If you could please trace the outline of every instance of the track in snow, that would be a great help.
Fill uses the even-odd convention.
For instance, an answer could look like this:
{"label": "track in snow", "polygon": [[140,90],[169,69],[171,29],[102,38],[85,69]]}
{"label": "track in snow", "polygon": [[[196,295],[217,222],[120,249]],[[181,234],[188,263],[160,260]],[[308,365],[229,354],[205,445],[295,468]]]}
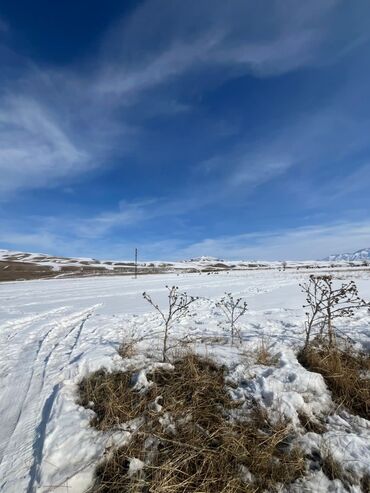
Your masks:
{"label": "track in snow", "polygon": [[69,371],[69,363],[73,356],[84,325],[96,307],[92,306],[87,309],[65,315],[55,310],[36,316],[33,321],[29,316],[26,323],[24,319],[20,319],[19,324],[12,322],[13,337],[7,342],[6,349],[8,358],[2,366],[2,388],[0,404],[0,414],[2,421],[0,432],[0,489],[12,491],[12,483],[17,484],[18,491],[32,491],[37,477],[38,467],[42,459],[43,437],[46,424],[58,387]]}

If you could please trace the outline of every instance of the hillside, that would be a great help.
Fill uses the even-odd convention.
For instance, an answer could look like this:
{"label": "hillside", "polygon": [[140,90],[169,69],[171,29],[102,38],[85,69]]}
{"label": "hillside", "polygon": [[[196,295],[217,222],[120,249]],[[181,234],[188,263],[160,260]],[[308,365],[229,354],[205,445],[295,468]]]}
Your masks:
{"label": "hillside", "polygon": [[[135,272],[135,263],[127,260],[100,260],[92,258],[78,257],[63,257],[44,254],[23,252],[0,249],[0,281],[10,281],[40,279],[97,276],[133,276]],[[216,273],[224,271],[261,270],[271,269],[282,270],[323,269],[346,269],[354,267],[362,267],[363,259],[357,251],[358,257],[352,257],[336,256],[332,256],[324,261],[289,261],[285,262],[277,261],[272,262],[243,260],[231,261],[209,256],[204,256],[178,261],[163,261],[139,262],[137,266],[137,274],[192,273]]]}
{"label": "hillside", "polygon": [[[135,271],[135,264],[131,261],[117,261],[99,260],[91,258],[79,258],[61,257],[37,253],[32,253],[4,250],[0,250],[0,281],[24,280],[50,278],[80,277],[96,275],[133,275]],[[177,262],[165,262],[161,261],[149,262],[139,262],[137,268],[137,274],[156,274],[170,272],[202,272],[259,267],[267,267],[267,264],[248,264],[222,261],[211,257],[200,257],[200,258]]]}

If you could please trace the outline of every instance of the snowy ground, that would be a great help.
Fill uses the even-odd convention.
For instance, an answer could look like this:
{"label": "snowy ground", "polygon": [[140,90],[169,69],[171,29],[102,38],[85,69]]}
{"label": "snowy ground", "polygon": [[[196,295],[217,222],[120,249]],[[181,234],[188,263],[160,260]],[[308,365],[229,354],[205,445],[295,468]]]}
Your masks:
{"label": "snowy ground", "polygon": [[[106,446],[127,440],[127,432],[110,435],[102,434],[89,427],[90,412],[76,405],[76,384],[83,375],[102,366],[110,368],[130,364],[138,367],[148,365],[148,355],[158,344],[159,319],[140,295],[145,290],[164,307],[166,300],[166,285],[175,284],[190,294],[208,298],[197,301],[194,315],[176,327],[175,334],[192,340],[192,346],[213,355],[229,366],[231,378],[236,384],[235,396],[239,398],[252,395],[273,414],[283,412],[299,427],[297,411],[318,417],[327,415],[333,403],[321,376],[308,372],[297,362],[294,351],[302,343],[303,299],[298,284],[307,274],[292,272],[264,271],[246,271],[207,275],[192,274],[144,276],[136,280],[127,277],[68,279],[5,283],[0,286],[0,491],[9,493],[58,491],[72,493],[83,492],[90,483],[96,459],[101,456]],[[370,470],[370,422],[342,412],[329,417],[325,435],[310,433],[302,435],[302,446],[310,450],[323,447],[329,448],[345,469],[358,478]],[[223,318],[212,302],[226,291],[244,297],[248,303],[249,311],[242,321],[243,348],[231,348],[227,345],[207,343],[207,338],[223,334],[218,322]],[[364,310],[343,328],[363,347],[370,347],[370,315]],[[320,471],[312,473],[295,491],[345,491],[339,481],[329,481]],[[260,344],[262,336],[277,356],[277,365],[268,368],[253,363],[253,349]],[[116,353],[119,342],[128,337],[141,338],[140,354],[127,364]],[[361,296],[370,299],[370,273],[356,272],[356,281]],[[354,274],[342,272],[341,279]],[[362,491],[353,486],[352,492]]]}

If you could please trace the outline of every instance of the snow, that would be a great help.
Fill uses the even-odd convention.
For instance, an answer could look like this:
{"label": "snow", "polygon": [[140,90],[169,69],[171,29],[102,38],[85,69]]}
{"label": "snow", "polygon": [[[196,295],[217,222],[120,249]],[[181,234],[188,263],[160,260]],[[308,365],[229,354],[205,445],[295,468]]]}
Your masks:
{"label": "snow", "polygon": [[370,260],[370,248],[365,248],[352,253],[345,253],[331,255],[324,260],[334,261],[351,261]]}
{"label": "snow", "polygon": [[[302,444],[309,452],[326,446],[356,478],[370,471],[370,422],[333,409],[330,394],[321,376],[307,371],[297,361],[296,352],[302,342],[303,300],[298,284],[309,274],[295,271],[255,270],[206,275],[192,274],[143,276],[135,280],[128,277],[97,277],[0,283],[0,491],[5,493],[64,491],[79,493],[85,491],[91,481],[95,465],[109,446],[126,443],[138,422],[109,434],[98,432],[88,425],[94,410],[80,407],[76,402],[76,385],[83,376],[104,366],[108,369],[134,367],[140,369],[136,383],[140,388],[150,385],[146,376],[153,363],[149,356],[159,344],[160,319],[142,297],[142,292],[146,290],[161,307],[166,303],[166,285],[177,285],[190,294],[202,297],[196,304],[193,316],[181,321],[174,329],[173,336],[191,339],[193,348],[211,355],[229,367],[235,398],[254,397],[274,418],[282,413],[292,420],[294,426],[299,427],[298,413],[303,413],[316,419],[331,413],[325,434],[307,433],[302,436]],[[222,327],[222,315],[213,302],[226,291],[247,299],[249,311],[241,320],[243,351],[222,342],[227,333]],[[370,317],[366,310],[361,310],[349,325],[343,323],[341,328],[354,337],[360,347],[369,347]],[[319,470],[304,480],[304,492],[345,491],[341,482],[328,480]],[[121,340],[138,338],[140,351],[129,360],[121,360],[116,351]],[[255,360],[255,350],[264,338],[277,362],[269,367],[258,365]],[[370,280],[368,271],[356,273],[360,296],[370,299]],[[129,466],[132,472],[142,466],[134,459]],[[214,336],[220,336],[221,342],[216,344],[210,342]],[[353,276],[351,272],[342,271],[341,278]]]}
{"label": "snow", "polygon": [[293,352],[288,350],[284,353],[279,353],[277,367],[261,368],[261,367],[254,369],[255,378],[251,380],[248,390],[250,394],[264,407],[269,409],[278,420],[282,416],[291,420],[293,424],[299,425],[298,413],[313,417],[322,417],[326,413],[330,411],[331,403],[331,398],[321,375],[305,371],[298,362]]}

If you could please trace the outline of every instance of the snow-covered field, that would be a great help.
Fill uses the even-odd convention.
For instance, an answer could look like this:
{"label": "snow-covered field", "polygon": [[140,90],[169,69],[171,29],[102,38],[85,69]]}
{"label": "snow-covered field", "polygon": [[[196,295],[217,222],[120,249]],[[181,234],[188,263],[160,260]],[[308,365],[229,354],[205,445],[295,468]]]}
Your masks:
{"label": "snow-covered field", "polygon": [[[321,376],[307,371],[296,361],[295,351],[303,341],[303,296],[298,285],[308,273],[272,271],[244,271],[206,275],[192,274],[143,276],[138,279],[122,277],[45,280],[0,284],[0,491],[9,493],[58,491],[72,493],[83,492],[90,483],[95,465],[107,446],[127,440],[128,432],[104,434],[89,427],[91,412],[76,405],[76,384],[83,375],[102,366],[123,368],[127,365],[145,366],[150,363],[150,355],[159,343],[160,319],[142,297],[143,290],[149,293],[161,306],[165,306],[167,292],[165,286],[175,284],[190,294],[207,298],[197,301],[193,316],[182,321],[173,331],[177,337],[186,337],[194,349],[212,354],[230,367],[230,379],[236,383],[235,397],[253,396],[273,414],[282,412],[298,425],[298,411],[317,417],[327,415],[332,405],[331,397]],[[327,431],[322,435],[311,433],[302,434],[302,446],[308,450],[323,447],[329,448],[345,469],[360,477],[366,472],[370,473],[370,422],[343,412],[327,417]],[[218,324],[223,318],[213,302],[226,291],[245,298],[249,309],[242,322],[243,348],[211,343],[212,336],[224,334]],[[370,315],[363,310],[342,328],[363,347],[370,348]],[[295,491],[345,491],[339,480],[329,481],[321,471],[313,471]],[[253,351],[261,342],[262,337],[270,346],[272,353],[277,354],[278,364],[267,368],[253,362]],[[139,354],[129,361],[121,360],[116,351],[119,344],[125,338],[141,339]],[[357,271],[355,279],[361,296],[370,299],[370,273]],[[343,272],[341,278],[354,275],[350,272]]]}

